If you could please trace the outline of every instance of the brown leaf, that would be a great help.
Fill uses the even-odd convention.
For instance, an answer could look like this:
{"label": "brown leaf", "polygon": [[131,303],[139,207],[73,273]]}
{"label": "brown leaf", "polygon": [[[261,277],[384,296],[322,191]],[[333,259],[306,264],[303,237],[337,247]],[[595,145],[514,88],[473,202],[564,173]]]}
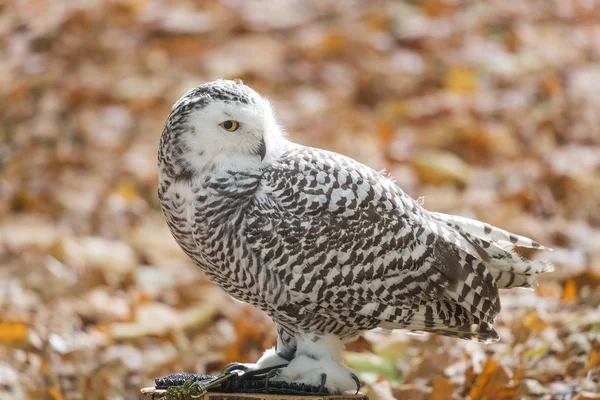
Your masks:
{"label": "brown leaf", "polygon": [[454,385],[451,383],[449,378],[439,375],[434,378],[433,384],[433,390],[430,397],[430,400],[447,400],[452,399],[452,396],[455,389]]}
{"label": "brown leaf", "polygon": [[455,2],[448,1],[442,0],[422,0],[422,6],[424,11],[428,16],[433,17],[438,17],[451,14],[455,12],[459,3]]}
{"label": "brown leaf", "polygon": [[491,358],[489,358],[483,370],[469,394],[472,400],[490,400],[511,399],[515,398],[518,386],[508,387],[511,380],[505,368],[498,364]]}
{"label": "brown leaf", "polygon": [[[254,362],[252,351],[260,352],[274,344],[270,342],[271,337],[270,332],[271,326],[259,323],[256,319],[257,315],[253,310],[246,308],[243,312],[238,315],[235,322],[236,341],[228,347],[225,353],[224,365],[233,362]],[[264,327],[261,329],[257,327]]]}
{"label": "brown leaf", "polygon": [[592,289],[596,289],[600,284],[600,268],[591,269],[584,271],[576,276],[572,278],[577,288],[581,289],[587,286]]}

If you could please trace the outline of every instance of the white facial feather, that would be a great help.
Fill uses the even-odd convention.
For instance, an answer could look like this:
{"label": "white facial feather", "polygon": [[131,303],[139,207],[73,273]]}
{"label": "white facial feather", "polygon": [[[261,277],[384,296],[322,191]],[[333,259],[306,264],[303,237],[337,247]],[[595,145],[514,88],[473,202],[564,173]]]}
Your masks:
{"label": "white facial feather", "polygon": [[[187,118],[188,129],[184,134],[183,140],[185,151],[183,156],[188,165],[200,171],[208,162],[217,167],[233,170],[256,168],[277,158],[289,142],[284,137],[281,128],[275,119],[270,103],[255,92],[244,86],[245,94],[251,93],[251,100],[247,104],[229,101],[208,96],[208,103],[205,107],[192,111]],[[220,124],[229,120],[239,122],[240,128],[232,133],[224,129]],[[189,91],[176,104],[180,105],[194,100],[184,99],[194,91]],[[263,141],[266,148],[266,154],[263,160],[258,155]]]}

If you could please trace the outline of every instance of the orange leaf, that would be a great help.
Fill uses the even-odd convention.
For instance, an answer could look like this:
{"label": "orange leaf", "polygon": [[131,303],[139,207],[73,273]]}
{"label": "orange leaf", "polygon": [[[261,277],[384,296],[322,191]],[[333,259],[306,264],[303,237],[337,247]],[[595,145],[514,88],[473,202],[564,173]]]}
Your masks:
{"label": "orange leaf", "polygon": [[467,353],[467,358],[468,362],[467,367],[465,373],[465,380],[467,387],[471,387],[475,385],[477,376],[474,370],[472,359]]}
{"label": "orange leaf", "polygon": [[578,298],[577,291],[577,286],[574,280],[570,279],[565,283],[565,287],[563,293],[561,297],[562,300],[573,302],[576,302]]}
{"label": "orange leaf", "polygon": [[484,369],[471,390],[469,394],[472,400],[486,400],[510,398],[507,393],[514,393],[518,388],[507,387],[511,380],[506,370],[493,360],[492,358],[488,359]]}
{"label": "orange leaf", "polygon": [[19,341],[26,339],[28,334],[29,328],[26,324],[19,322],[0,322],[0,342],[9,343]]}
{"label": "orange leaf", "polygon": [[48,389],[48,393],[52,400],[63,400],[63,397],[59,387],[53,386]]}
{"label": "orange leaf", "polygon": [[378,136],[382,143],[388,145],[393,138],[394,134],[392,127],[388,124],[383,123],[378,126]]}
{"label": "orange leaf", "polygon": [[490,386],[490,381],[491,379],[498,369],[498,364],[491,358],[487,360],[487,361],[483,371],[475,383],[469,394],[472,399],[475,400],[482,399],[486,389],[486,386]]}
{"label": "orange leaf", "polygon": [[586,372],[591,370],[595,368],[596,367],[600,367],[600,350],[594,350],[591,354],[588,362],[586,366]]}
{"label": "orange leaf", "polygon": [[534,332],[541,332],[548,328],[549,324],[545,321],[538,315],[537,311],[532,311],[526,315],[523,322],[525,327]]}

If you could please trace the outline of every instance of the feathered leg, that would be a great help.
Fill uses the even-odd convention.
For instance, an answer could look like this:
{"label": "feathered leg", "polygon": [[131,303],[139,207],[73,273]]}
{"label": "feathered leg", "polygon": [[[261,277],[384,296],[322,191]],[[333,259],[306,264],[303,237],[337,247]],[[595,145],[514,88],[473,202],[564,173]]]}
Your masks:
{"label": "feathered leg", "polygon": [[357,391],[360,387],[360,381],[352,371],[344,366],[342,353],[343,345],[340,339],[333,335],[320,336],[313,334],[300,334],[296,339],[297,343],[296,356],[286,367],[280,369],[270,380],[275,381],[281,381],[299,383],[323,388],[332,393],[341,393],[347,391]]}

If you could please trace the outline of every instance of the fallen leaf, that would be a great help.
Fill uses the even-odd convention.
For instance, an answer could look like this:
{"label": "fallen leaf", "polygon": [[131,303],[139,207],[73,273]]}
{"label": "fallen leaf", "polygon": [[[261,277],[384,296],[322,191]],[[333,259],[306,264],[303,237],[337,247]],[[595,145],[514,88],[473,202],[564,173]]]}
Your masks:
{"label": "fallen leaf", "polygon": [[387,145],[390,143],[394,136],[394,132],[391,126],[387,124],[380,124],[377,131],[379,139],[380,140],[382,144]]}
{"label": "fallen leaf", "polygon": [[396,398],[392,392],[392,388],[391,387],[390,382],[386,381],[376,382],[377,383],[370,384],[365,387],[365,394],[372,400],[392,400]]}
{"label": "fallen leaf", "polygon": [[448,378],[444,376],[439,375],[434,378],[433,383],[433,389],[429,400],[448,400],[452,399],[452,395],[453,395],[455,388]]}
{"label": "fallen leaf", "polygon": [[569,302],[576,302],[578,298],[577,290],[577,286],[574,280],[573,279],[569,279],[565,284],[564,290],[562,296],[561,295],[561,300]]}
{"label": "fallen leaf", "polygon": [[597,350],[593,350],[591,354],[588,362],[586,366],[586,371],[588,372],[600,366],[600,349],[595,349]]}
{"label": "fallen leaf", "polygon": [[377,373],[379,376],[384,377],[393,381],[397,381],[401,378],[401,373],[397,368],[394,361],[381,357],[376,354],[365,352],[359,353],[346,351],[344,354],[344,359],[347,364],[358,372]]}
{"label": "fallen leaf", "polygon": [[587,391],[583,391],[576,397],[574,398],[577,400],[596,400],[600,399],[600,393],[594,393]]}
{"label": "fallen leaf", "polygon": [[273,345],[272,343],[265,343],[265,338],[269,337],[264,330],[271,327],[265,324],[263,329],[257,329],[258,321],[254,320],[254,311],[245,308],[244,312],[240,313],[235,320],[234,325],[236,336],[236,341],[225,350],[223,366],[233,362],[254,362],[253,356],[249,350],[263,351],[265,347],[269,347]]}
{"label": "fallen leaf", "polygon": [[451,153],[445,152],[426,152],[417,155],[412,161],[412,165],[419,178],[425,183],[436,184],[449,183],[451,184],[464,185],[469,181],[471,173],[469,166],[457,156]]}
{"label": "fallen leaf", "polygon": [[546,388],[536,380],[532,379],[525,379],[524,382],[525,390],[527,394],[538,397],[549,393],[549,390]]}
{"label": "fallen leaf", "polygon": [[21,322],[14,321],[12,322],[0,322],[0,342],[7,344],[23,341],[27,338],[29,330],[29,326]]}
{"label": "fallen leaf", "polygon": [[397,399],[408,400],[425,400],[429,399],[432,389],[428,387],[420,385],[410,384],[402,384],[392,388],[392,392],[393,396]]}
{"label": "fallen leaf", "polygon": [[541,84],[541,89],[545,94],[549,96],[558,94],[562,89],[562,83],[559,77],[553,74],[542,79]]}
{"label": "fallen leaf", "polygon": [[483,370],[472,389],[470,390],[469,395],[472,400],[488,400],[511,399],[515,397],[518,387],[509,387],[510,378],[505,368],[500,365],[491,358],[488,358]]}
{"label": "fallen leaf", "polygon": [[443,0],[422,0],[421,4],[425,13],[431,17],[438,17],[452,14],[457,8],[459,3],[451,1]]}
{"label": "fallen leaf", "polygon": [[217,312],[216,306],[210,303],[193,305],[184,310],[176,310],[163,304],[155,302],[150,302],[139,305],[135,313],[136,317],[134,322],[120,322],[109,324],[108,329],[110,336],[115,339],[133,339],[145,336],[163,336],[173,330],[194,329],[201,328],[211,321]]}
{"label": "fallen leaf", "polygon": [[53,400],[63,400],[62,392],[61,391],[59,387],[53,386],[48,389],[48,394],[52,399]]}
{"label": "fallen leaf", "polygon": [[523,353],[524,356],[529,359],[539,359],[546,355],[551,348],[551,344],[547,344],[536,348],[532,348]]}
{"label": "fallen leaf", "polygon": [[348,44],[345,37],[337,33],[329,33],[324,36],[319,46],[319,50],[324,53],[330,55],[337,55],[344,51],[347,48]]}
{"label": "fallen leaf", "polygon": [[477,90],[477,77],[474,72],[474,71],[469,68],[463,67],[456,67],[449,70],[445,78],[445,85],[447,89],[453,92],[461,94],[471,94]]}
{"label": "fallen leaf", "polygon": [[523,322],[524,326],[531,331],[536,332],[541,332],[550,326],[548,323],[541,318],[536,310],[534,310],[527,314]]}
{"label": "fallen leaf", "polygon": [[121,197],[125,203],[129,204],[139,199],[139,194],[137,189],[134,184],[130,183],[125,184],[125,183],[116,187],[113,191],[114,195]]}

